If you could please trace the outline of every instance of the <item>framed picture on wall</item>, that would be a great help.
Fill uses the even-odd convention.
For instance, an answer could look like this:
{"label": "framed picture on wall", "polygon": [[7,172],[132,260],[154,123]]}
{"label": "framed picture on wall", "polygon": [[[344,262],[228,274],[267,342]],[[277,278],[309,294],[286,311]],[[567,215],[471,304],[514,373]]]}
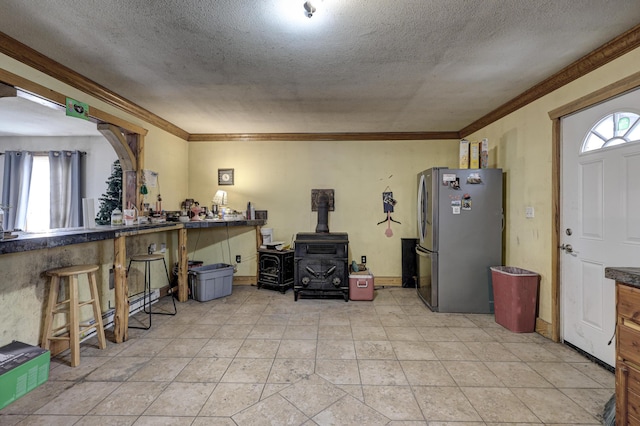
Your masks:
{"label": "framed picture on wall", "polygon": [[223,169],[218,169],[218,185],[234,185],[234,169],[232,168],[227,168]]}

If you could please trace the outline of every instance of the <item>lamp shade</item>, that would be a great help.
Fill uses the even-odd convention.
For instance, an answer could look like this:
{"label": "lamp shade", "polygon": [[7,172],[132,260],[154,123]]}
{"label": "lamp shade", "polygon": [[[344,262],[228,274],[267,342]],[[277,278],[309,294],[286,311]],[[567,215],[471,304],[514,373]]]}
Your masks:
{"label": "lamp shade", "polygon": [[212,203],[218,205],[222,206],[227,205],[228,202],[227,197],[227,192],[222,190],[218,190],[214,196],[213,199]]}

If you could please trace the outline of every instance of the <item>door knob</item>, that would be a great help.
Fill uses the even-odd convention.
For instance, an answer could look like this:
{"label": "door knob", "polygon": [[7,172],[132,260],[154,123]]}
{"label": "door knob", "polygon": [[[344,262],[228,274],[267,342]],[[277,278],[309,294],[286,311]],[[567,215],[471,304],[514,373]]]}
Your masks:
{"label": "door knob", "polygon": [[559,248],[567,253],[575,256],[578,252],[574,251],[572,245],[570,244],[562,244]]}

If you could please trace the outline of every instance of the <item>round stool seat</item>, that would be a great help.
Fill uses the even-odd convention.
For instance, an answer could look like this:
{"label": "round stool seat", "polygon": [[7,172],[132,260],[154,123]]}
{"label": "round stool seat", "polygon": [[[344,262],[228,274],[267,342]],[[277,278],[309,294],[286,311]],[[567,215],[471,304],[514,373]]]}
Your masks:
{"label": "round stool seat", "polygon": [[99,265],[80,265],[58,268],[47,271],[46,273],[48,276],[52,276],[65,277],[75,275],[88,273],[97,271],[99,269]]}
{"label": "round stool seat", "polygon": [[141,255],[136,255],[132,256],[130,260],[133,261],[151,261],[164,260],[164,254],[139,254]]}

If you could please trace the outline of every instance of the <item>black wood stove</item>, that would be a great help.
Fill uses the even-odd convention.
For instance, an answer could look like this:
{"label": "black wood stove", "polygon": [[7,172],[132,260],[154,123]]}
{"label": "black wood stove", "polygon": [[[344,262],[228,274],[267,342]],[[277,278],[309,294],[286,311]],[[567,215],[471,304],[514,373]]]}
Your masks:
{"label": "black wood stove", "polygon": [[348,233],[329,233],[328,226],[328,203],[321,202],[318,207],[318,223],[315,233],[300,233],[296,234],[294,257],[294,300],[297,301],[299,295],[320,297],[331,296],[342,296],[345,301],[349,300],[348,263]]}
{"label": "black wood stove", "polygon": [[257,286],[259,290],[262,287],[279,290],[281,293],[285,293],[287,289],[293,287],[294,277],[294,250],[283,250],[283,251],[264,249],[258,249],[258,262],[259,268]]}

